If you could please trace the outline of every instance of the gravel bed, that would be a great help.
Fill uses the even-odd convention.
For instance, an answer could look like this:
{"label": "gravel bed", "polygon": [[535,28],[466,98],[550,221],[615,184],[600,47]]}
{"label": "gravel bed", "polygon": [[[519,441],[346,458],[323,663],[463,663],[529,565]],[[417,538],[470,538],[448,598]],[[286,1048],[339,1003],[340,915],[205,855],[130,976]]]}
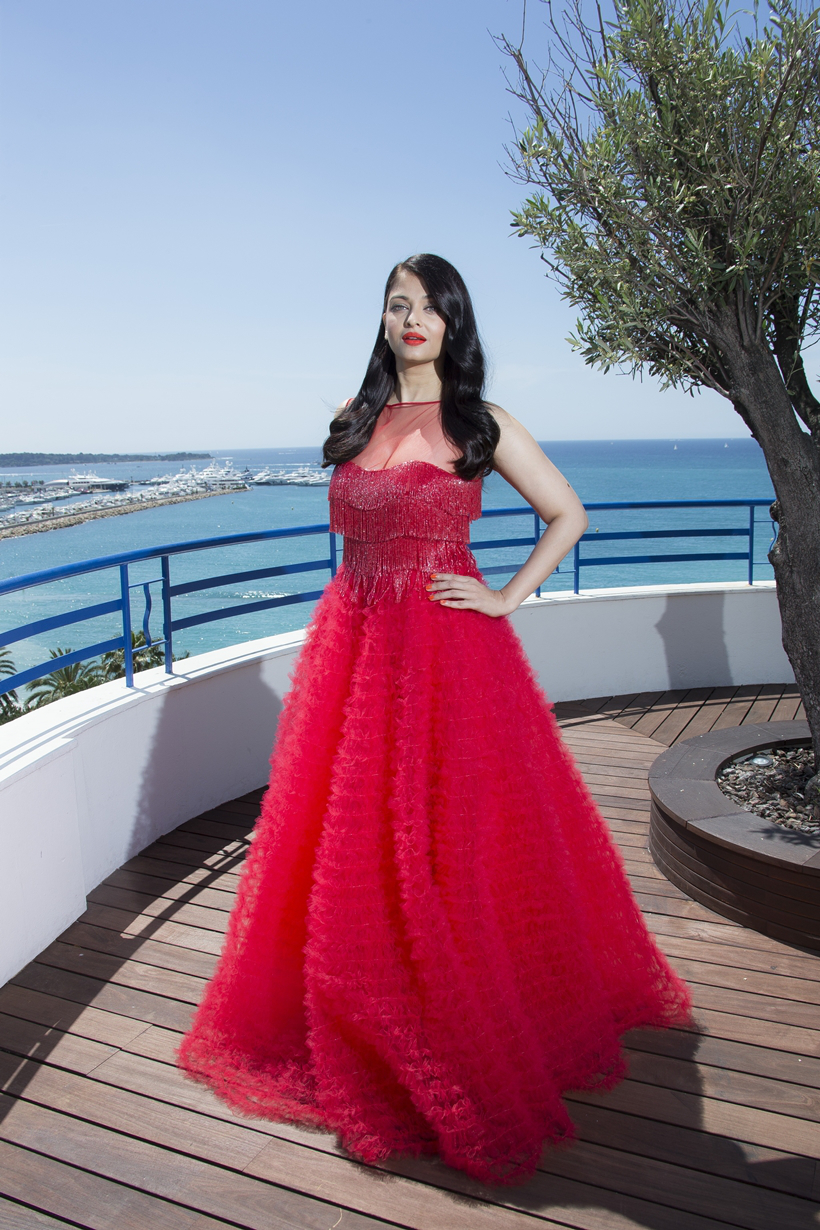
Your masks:
{"label": "gravel bed", "polygon": [[809,746],[760,750],[733,761],[718,774],[717,783],[724,794],[741,807],[788,829],[812,835],[820,835],[820,806],[813,806],[804,799],[803,789],[815,771],[812,750]]}

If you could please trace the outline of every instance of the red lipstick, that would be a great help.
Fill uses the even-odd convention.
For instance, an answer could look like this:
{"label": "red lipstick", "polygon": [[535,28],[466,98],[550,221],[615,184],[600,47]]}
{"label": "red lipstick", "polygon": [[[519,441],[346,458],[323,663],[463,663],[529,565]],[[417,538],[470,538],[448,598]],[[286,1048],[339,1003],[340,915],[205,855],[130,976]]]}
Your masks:
{"label": "red lipstick", "polygon": [[402,340],[405,344],[414,345],[422,344],[427,340],[422,335],[412,332],[408,332],[402,335]]}

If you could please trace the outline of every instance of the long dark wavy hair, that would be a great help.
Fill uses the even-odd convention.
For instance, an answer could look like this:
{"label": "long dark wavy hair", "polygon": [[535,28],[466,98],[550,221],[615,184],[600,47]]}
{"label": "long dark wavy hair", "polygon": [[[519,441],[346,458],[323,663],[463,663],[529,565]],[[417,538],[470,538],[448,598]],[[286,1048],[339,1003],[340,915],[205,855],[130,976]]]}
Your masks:
{"label": "long dark wavy hair", "polygon": [[[397,264],[388,276],[384,297],[384,313],[393,282],[401,271],[417,275],[446,325],[440,413],[444,435],[463,454],[452,464],[459,477],[468,480],[489,474],[500,433],[498,425],[484,401],[485,362],[469,293],[458,271],[443,258],[430,254],[417,254]],[[384,324],[380,319],[378,336],[360,390],[346,409],[335,417],[323,449],[323,466],[343,463],[356,457],[368,443],[379,415],[396,388],[397,375],[395,357],[385,336]]]}

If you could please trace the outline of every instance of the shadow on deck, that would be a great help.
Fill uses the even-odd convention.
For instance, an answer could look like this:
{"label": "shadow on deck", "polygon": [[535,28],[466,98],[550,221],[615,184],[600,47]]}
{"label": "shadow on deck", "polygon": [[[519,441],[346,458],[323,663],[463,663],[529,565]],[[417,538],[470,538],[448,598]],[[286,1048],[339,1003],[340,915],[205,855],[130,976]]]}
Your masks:
{"label": "shadow on deck", "polygon": [[646,770],[665,745],[716,727],[799,716],[795,689],[765,686],[604,698],[556,706],[566,738],[621,848],[637,899],[662,948],[693,990],[697,1030],[634,1031],[626,1037],[631,1076],[611,1093],[568,1098],[580,1139],[569,1149],[545,1151],[537,1176],[521,1188],[488,1188],[428,1159],[370,1168],[347,1159],[331,1135],[234,1115],[207,1090],[181,1077],[172,1055],[217,957],[261,790],[190,820],[128,862],[90,894],[86,913],[0,991],[0,1194],[0,1228],[80,1226],[95,1230],[215,1230],[219,1227],[360,1230],[386,1226],[438,1230],[509,1230],[555,1226],[602,1230],[711,1230],[732,1225],[757,1230],[802,1230],[819,1226],[820,1173],[820,957],[779,943],[710,913],[670,884],[656,869],[646,849],[649,801]]}

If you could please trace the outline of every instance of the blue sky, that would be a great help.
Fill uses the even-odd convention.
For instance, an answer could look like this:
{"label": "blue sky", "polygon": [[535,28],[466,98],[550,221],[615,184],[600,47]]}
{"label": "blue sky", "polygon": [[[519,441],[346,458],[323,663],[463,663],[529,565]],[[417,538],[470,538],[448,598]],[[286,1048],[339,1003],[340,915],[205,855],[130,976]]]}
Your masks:
{"label": "blue sky", "polygon": [[310,445],[324,439],[329,409],[357,390],[377,329],[384,278],[395,261],[415,251],[437,251],[459,267],[473,295],[492,370],[490,393],[540,439],[742,436],[748,433],[731,407],[712,393],[691,397],[587,369],[564,341],[575,320],[528,242],[510,236],[510,214],[525,194],[503,171],[511,107],[492,34],[520,28],[521,0],[351,0],[347,4],[318,0],[286,5],[270,0],[0,0],[0,393],[3,422],[1,449],[117,451]]}

